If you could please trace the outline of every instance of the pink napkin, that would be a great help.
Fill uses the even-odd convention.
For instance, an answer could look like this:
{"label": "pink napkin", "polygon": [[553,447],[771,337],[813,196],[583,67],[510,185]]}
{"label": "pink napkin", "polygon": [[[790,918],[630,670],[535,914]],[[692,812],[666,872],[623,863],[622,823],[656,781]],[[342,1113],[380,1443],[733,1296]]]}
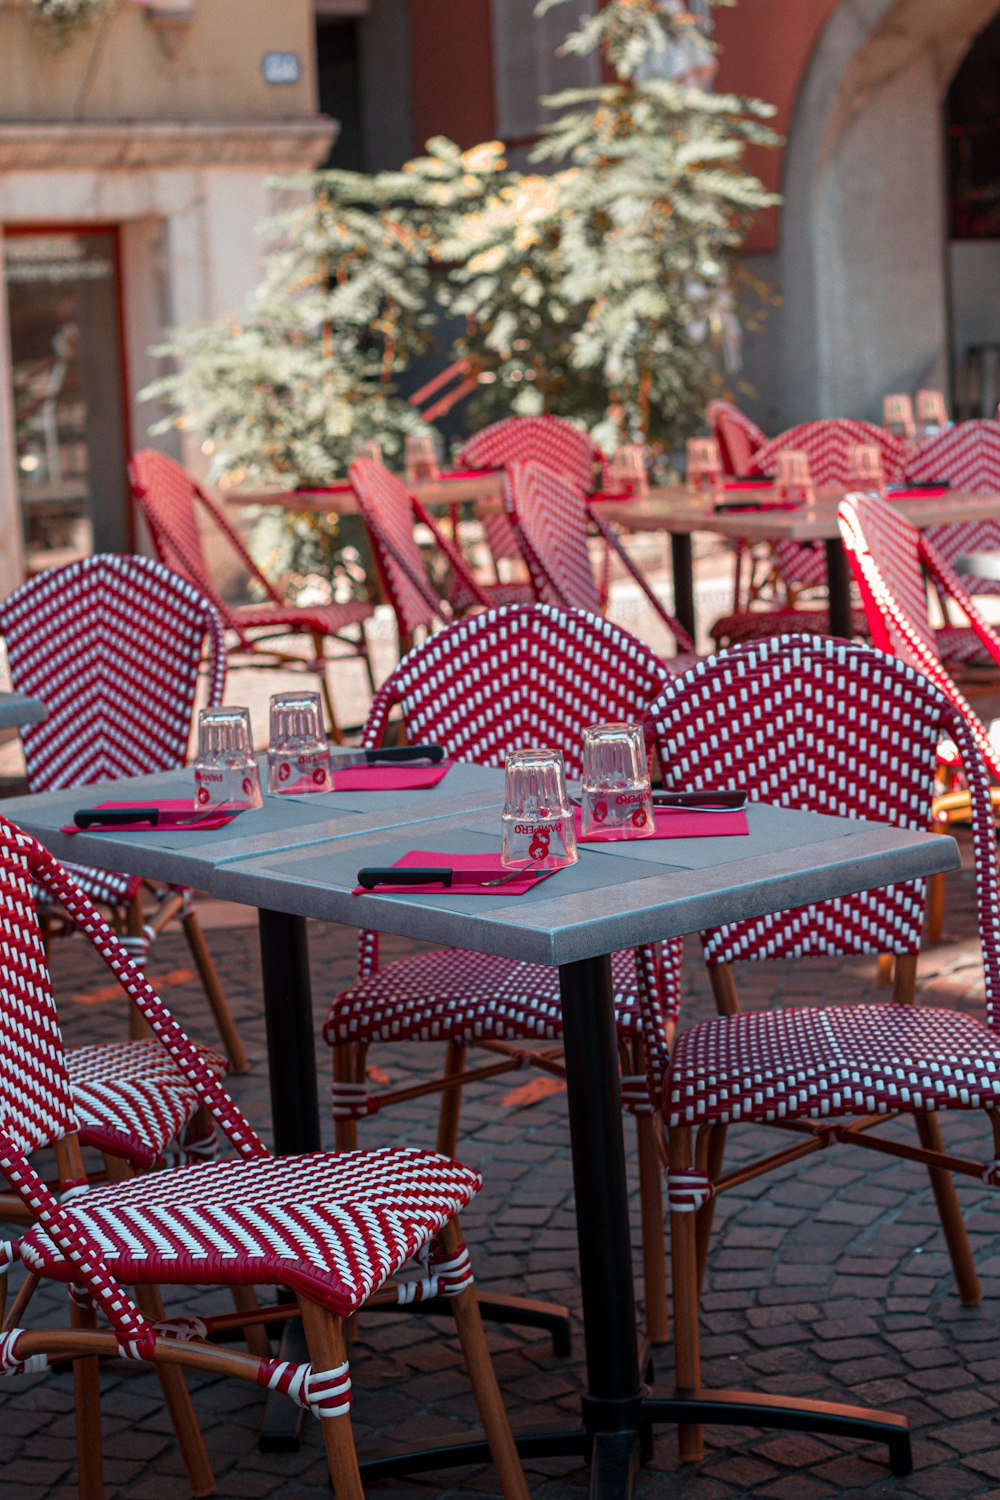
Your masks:
{"label": "pink napkin", "polygon": [[492,474],[497,474],[501,471],[494,469],[459,469],[455,470],[442,471],[439,476],[441,481],[470,479],[485,477]]}
{"label": "pink napkin", "polygon": [[946,495],[949,491],[949,487],[941,486],[915,489],[903,488],[894,488],[889,490],[887,496],[890,501],[900,499],[911,499],[934,498]]}
{"label": "pink napkin", "polygon": [[436,765],[402,764],[351,767],[335,771],[333,777],[333,792],[364,791],[385,791],[433,787],[450,771],[452,762],[446,758]]}
{"label": "pink napkin", "polygon": [[758,490],[771,488],[774,482],[769,478],[764,476],[759,479],[749,479],[726,481],[723,485],[724,491]]}
{"label": "pink napkin", "polygon": [[[647,837],[654,839],[691,838],[713,836],[747,835],[749,830],[745,811],[699,812],[660,808],[654,810],[655,833]],[[582,810],[578,806],[574,810],[574,820],[577,838],[582,842],[629,842],[603,831],[591,833],[585,837],[581,834]]]}
{"label": "pink napkin", "polygon": [[353,487],[349,481],[342,481],[326,485],[310,485],[298,487],[293,493],[302,495],[332,493],[340,494],[353,492]]}
{"label": "pink napkin", "polygon": [[[401,886],[383,885],[370,892],[359,886],[354,888],[352,894],[408,893],[469,894],[491,896],[521,895],[557,871],[549,869],[529,873],[499,886],[489,886],[478,883],[463,884],[456,878],[450,888],[435,884]],[[430,850],[412,850],[393,863],[393,868],[421,867],[426,868],[449,868],[455,871],[465,869],[482,870],[495,868],[497,879],[511,872],[501,864],[500,853],[479,854],[444,853]]]}
{"label": "pink napkin", "polygon": [[[156,808],[165,813],[194,817],[201,811],[191,799],[148,798],[139,800],[97,802],[92,804],[95,810],[116,810]],[[226,826],[244,809],[238,808],[228,811],[220,808],[216,817],[200,818],[195,827],[175,830],[184,832],[197,831],[208,831]],[[158,832],[171,831],[171,823],[165,823],[160,825],[136,824],[126,830],[126,825],[118,825],[123,831],[151,831]],[[74,834],[99,830],[82,830],[74,824],[59,829],[62,833]],[[82,799],[81,806],[89,805]],[[86,788],[80,788],[82,794]]]}

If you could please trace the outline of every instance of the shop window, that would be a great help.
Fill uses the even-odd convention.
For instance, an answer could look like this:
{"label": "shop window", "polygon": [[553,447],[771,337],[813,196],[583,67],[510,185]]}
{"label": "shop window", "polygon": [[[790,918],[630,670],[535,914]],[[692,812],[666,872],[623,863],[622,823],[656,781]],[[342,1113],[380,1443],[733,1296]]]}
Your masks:
{"label": "shop window", "polygon": [[59,564],[96,551],[129,551],[130,533],[126,478],[127,440],[124,398],[117,231],[112,229],[24,232],[8,229],[2,244],[11,344],[16,469],[28,571]]}
{"label": "shop window", "polygon": [[952,239],[1000,238],[1000,17],[996,18],[977,38],[952,83],[947,96],[946,117]]}

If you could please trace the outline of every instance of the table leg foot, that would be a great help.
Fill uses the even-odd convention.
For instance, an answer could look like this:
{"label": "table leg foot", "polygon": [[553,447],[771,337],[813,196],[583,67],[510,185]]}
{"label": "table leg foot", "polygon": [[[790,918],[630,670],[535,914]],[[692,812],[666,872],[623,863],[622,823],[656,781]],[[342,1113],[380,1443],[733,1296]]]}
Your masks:
{"label": "table leg foot", "polygon": [[[448,1468],[488,1464],[493,1461],[483,1434],[465,1431],[414,1444],[403,1450],[390,1452],[372,1451],[359,1453],[359,1465],[363,1481],[367,1484],[399,1476]],[[558,1457],[585,1457],[591,1441],[582,1426],[572,1428],[515,1433],[515,1442],[522,1459]]]}
{"label": "table leg foot", "polygon": [[649,1397],[642,1401],[642,1415],[645,1422],[762,1427],[852,1437],[867,1441],[885,1441],[889,1449],[890,1465],[894,1474],[904,1476],[912,1471],[912,1453],[907,1419],[899,1414],[876,1409],[744,1391],[702,1389],[667,1398]]}
{"label": "table leg foot", "polygon": [[589,1493],[590,1500],[631,1500],[638,1468],[639,1452],[639,1434],[633,1431],[613,1432],[602,1431],[594,1434],[591,1456],[590,1488]]}

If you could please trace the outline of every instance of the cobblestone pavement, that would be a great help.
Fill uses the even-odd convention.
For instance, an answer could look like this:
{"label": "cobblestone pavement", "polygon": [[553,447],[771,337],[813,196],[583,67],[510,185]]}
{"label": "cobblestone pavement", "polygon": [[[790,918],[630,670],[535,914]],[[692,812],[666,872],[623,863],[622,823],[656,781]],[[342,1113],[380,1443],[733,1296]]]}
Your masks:
{"label": "cobblestone pavement", "polygon": [[[636,1492],[645,1499],[722,1500],[743,1496],[820,1500],[824,1497],[1000,1497],[1000,1360],[995,1329],[1000,1277],[1000,1200],[968,1178],[959,1187],[985,1292],[981,1307],[965,1310],[957,1301],[925,1174],[915,1166],[847,1149],[822,1154],[721,1198],[704,1300],[705,1384],[856,1401],[906,1412],[914,1432],[915,1474],[893,1479],[882,1448],[807,1436],[716,1429],[707,1433],[705,1461],[696,1469],[677,1469],[674,1432],[663,1430]],[[481,1285],[564,1301],[578,1314],[573,1207],[563,1093],[525,1101],[526,1072],[469,1092],[460,1156],[484,1171],[486,1187],[463,1223]],[[364,1320],[352,1356],[358,1438],[403,1442],[471,1424],[472,1412],[456,1347],[443,1321],[395,1313]],[[264,1398],[241,1383],[190,1378],[223,1497],[318,1497],[328,1493],[318,1427],[309,1421],[298,1453],[262,1455],[255,1442]],[[59,1373],[5,1384],[0,1401],[0,1481],[9,1500],[67,1500],[76,1495],[71,1379]],[[104,1370],[103,1410],[108,1500],[173,1500],[189,1493],[153,1376],[117,1364]],[[573,1421],[582,1372],[578,1323],[572,1359],[555,1358],[544,1336],[495,1324],[490,1333],[498,1373],[515,1426]],[[232,1085],[237,1098],[266,1134],[268,1110],[256,929],[241,909],[213,907],[209,935],[250,1049],[252,1072]],[[929,1000],[957,1007],[980,1007],[982,986],[969,873],[951,880],[944,942],[921,957],[921,980]],[[739,975],[744,1005],[786,1004],[877,995],[872,962],[745,966]],[[57,943],[52,963],[70,1041],[120,1034],[121,1012],[103,971],[77,936]],[[201,1002],[182,939],[167,935],[153,952],[150,973],[190,1029],[205,1034]],[[317,1022],[329,998],[353,973],[353,934],[315,925],[310,935]],[[496,1495],[494,1473],[485,1468],[373,1485],[373,1495]],[[363,1130],[363,1143],[430,1143],[434,1106],[422,1100],[376,1116]],[[531,1463],[528,1481],[537,1500],[570,1500],[587,1494],[586,1472],[571,1460]],[[991,1153],[981,1117],[946,1121],[947,1144],[983,1160]],[[692,942],[686,967],[686,1020],[711,1013],[707,986]],[[377,1052],[371,1060],[395,1079],[420,1048]],[[62,1295],[43,1288],[35,1313],[63,1321]],[[733,1132],[731,1160],[760,1146],[760,1131]],[[170,1307],[204,1308],[212,1297],[198,1291],[172,1300]],[[386,940],[388,953],[402,952],[404,943]],[[657,1361],[666,1381],[669,1349]]]}

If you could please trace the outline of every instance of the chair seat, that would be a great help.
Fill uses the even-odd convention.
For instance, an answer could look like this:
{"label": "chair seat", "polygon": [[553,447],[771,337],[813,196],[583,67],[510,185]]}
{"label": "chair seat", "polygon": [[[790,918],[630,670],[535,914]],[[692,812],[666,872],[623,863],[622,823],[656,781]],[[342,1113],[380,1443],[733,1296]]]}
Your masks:
{"label": "chair seat", "polygon": [[335,635],[351,625],[360,623],[373,616],[373,607],[365,601],[351,600],[346,602],[323,605],[297,605],[265,602],[237,607],[231,611],[232,621],[240,628],[280,627],[286,626],[295,631],[314,631],[322,635]]}
{"label": "chair seat", "polygon": [[[790,633],[830,635],[829,616],[827,610],[785,606],[776,609],[739,611],[716,621],[712,626],[710,633],[714,642],[733,645]],[[856,637],[867,638],[869,633],[863,610],[852,610],[852,630]]]}
{"label": "chair seat", "polygon": [[883,1004],[828,1007],[802,1007],[746,1013],[713,1019],[682,1031],[675,1042],[664,1088],[665,1113],[670,1125],[766,1121],[943,1108],[980,1108],[1000,1101],[1000,1038],[978,1021],[948,1010],[910,1005]]}
{"label": "chair seat", "polygon": [[[123,1157],[137,1167],[148,1170],[159,1162],[171,1144],[178,1139],[200,1102],[195,1089],[158,1041],[151,1039],[87,1046],[67,1050],[66,1061],[82,1144]],[[219,1079],[229,1071],[226,1059],[205,1048],[198,1048],[203,1061]]]}
{"label": "chair seat", "polygon": [[[106,871],[67,862],[63,867],[94,904],[116,906],[129,904],[142,883],[141,878],[114,871]],[[35,898],[40,909],[49,910],[59,908],[45,893],[36,889]]]}
{"label": "chair seat", "polygon": [[[184,1167],[92,1189],[70,1198],[73,1215],[92,1236],[113,1275],[124,1284],[174,1284],[279,1285],[300,1291],[342,1317],[350,1315],[476,1195],[483,1183],[480,1174],[443,1156],[422,1150],[393,1149],[257,1158]],[[20,1241],[21,1259],[31,1271],[65,1281],[77,1274],[45,1232],[36,1225]]]}
{"label": "chair seat", "polygon": [[[483,592],[488,596],[492,609],[510,605],[529,605],[535,602],[535,594],[532,585],[528,582],[509,581],[482,585]],[[469,589],[458,586],[448,598],[453,610],[459,613],[476,606],[479,602]]]}
{"label": "chair seat", "polygon": [[[563,1034],[557,969],[453,948],[426,953],[392,962],[337,996],[328,1012],[323,1034],[328,1044],[405,1040],[474,1042],[480,1040],[559,1040]],[[633,951],[628,949],[611,956],[616,1018],[620,1035],[638,1036],[642,1024]]]}

